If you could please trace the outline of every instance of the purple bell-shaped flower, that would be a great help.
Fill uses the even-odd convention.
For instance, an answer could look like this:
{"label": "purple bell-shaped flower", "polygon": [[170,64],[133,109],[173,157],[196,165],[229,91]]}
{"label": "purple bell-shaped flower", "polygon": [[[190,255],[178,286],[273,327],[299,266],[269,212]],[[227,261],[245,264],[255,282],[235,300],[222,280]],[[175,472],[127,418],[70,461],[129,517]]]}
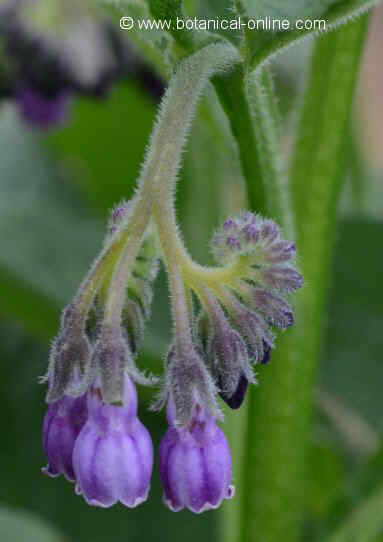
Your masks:
{"label": "purple bell-shaped flower", "polygon": [[103,507],[110,507],[119,501],[126,506],[132,508],[146,500],[149,492],[153,460],[153,448],[151,439],[147,430],[137,417],[137,396],[135,387],[130,378],[126,375],[124,389],[124,400],[122,406],[116,406],[105,403],[102,399],[101,392],[98,387],[94,386],[88,391],[88,419],[76,441],[73,456],[73,463],[76,476],[76,492],[83,495],[88,504]]}
{"label": "purple bell-shaped flower", "polygon": [[234,494],[234,488],[232,484],[232,462],[230,448],[225,435],[218,426],[214,417],[199,405],[195,406],[193,418],[187,427],[175,427],[174,422],[174,408],[171,403],[168,409],[168,418],[170,426],[160,446],[160,474],[164,490],[164,500],[167,506],[173,511],[178,511],[186,507],[193,512],[198,513],[219,507],[223,500],[232,498]]}
{"label": "purple bell-shaped flower", "polygon": [[74,481],[75,477],[72,460],[73,451],[76,439],[79,433],[86,421],[87,415],[87,411],[86,396],[76,398],[65,396],[63,398],[49,405],[47,412],[44,419],[43,430],[43,443],[45,452],[48,458],[48,465],[42,471],[48,475],[53,477],[63,474],[69,481]]}

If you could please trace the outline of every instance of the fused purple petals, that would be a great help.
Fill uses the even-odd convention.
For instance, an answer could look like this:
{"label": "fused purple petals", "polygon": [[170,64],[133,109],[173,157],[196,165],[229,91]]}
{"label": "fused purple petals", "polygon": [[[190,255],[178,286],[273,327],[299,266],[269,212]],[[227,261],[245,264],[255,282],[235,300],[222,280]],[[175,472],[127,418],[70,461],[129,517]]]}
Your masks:
{"label": "fused purple petals", "polygon": [[72,460],[73,451],[76,439],[86,421],[87,415],[87,406],[85,396],[77,398],[72,398],[66,396],[50,405],[44,419],[43,430],[43,444],[45,452],[48,458],[48,465],[42,471],[52,477],[62,474],[70,481],[75,481],[75,475]]}
{"label": "fused purple petals", "polygon": [[103,507],[110,507],[119,501],[128,507],[134,507],[146,500],[150,487],[150,483],[153,461],[153,449],[149,433],[137,417],[137,400],[134,386],[130,379],[126,376],[124,392],[124,406],[114,406],[106,404],[102,401],[98,387],[90,390],[88,400],[89,416],[76,441],[73,453],[73,464],[77,483],[76,490],[91,505]]}
{"label": "fused purple petals", "polygon": [[233,497],[231,455],[230,450],[226,437],[213,418],[202,414],[197,414],[188,428],[178,429],[170,426],[160,446],[160,474],[164,490],[164,501],[171,510],[176,511],[187,508],[193,512],[198,513],[219,507],[223,500]]}
{"label": "fused purple petals", "polygon": [[76,441],[73,456],[73,462],[77,480],[76,491],[91,505],[103,507],[110,507],[119,501],[128,507],[132,508],[145,501],[148,496],[153,459],[152,445],[148,432],[144,426],[137,420],[128,427],[110,428],[104,434],[95,421],[89,420]]}

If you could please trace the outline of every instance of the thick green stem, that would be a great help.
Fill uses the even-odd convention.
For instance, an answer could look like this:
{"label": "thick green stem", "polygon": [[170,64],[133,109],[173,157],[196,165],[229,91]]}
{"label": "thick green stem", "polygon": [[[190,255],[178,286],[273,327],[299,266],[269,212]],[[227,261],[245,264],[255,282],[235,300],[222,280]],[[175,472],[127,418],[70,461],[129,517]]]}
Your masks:
{"label": "thick green stem", "polygon": [[[336,221],[337,204],[342,178],[341,169],[347,125],[351,109],[361,51],[367,23],[365,18],[319,40],[314,50],[308,87],[300,123],[295,156],[292,167],[292,176],[297,223],[298,247],[306,285],[298,299],[296,327],[279,340],[271,365],[259,369],[260,386],[250,392],[246,452],[241,483],[245,484],[242,502],[242,518],[238,540],[249,542],[294,542],[298,540],[304,511],[305,473],[305,450],[310,428],[309,424],[313,394],[315,371],[319,359],[333,238]],[[284,216],[274,216],[280,220]]]}
{"label": "thick green stem", "polygon": [[[269,68],[264,68],[246,76],[246,91],[254,128],[260,162],[260,172],[263,183],[266,188],[265,201],[267,214],[278,220],[283,229],[286,236],[294,238],[294,230],[286,163],[282,147],[280,133],[280,116],[274,88],[274,82]],[[252,207],[259,212],[259,209]]]}
{"label": "thick green stem", "polygon": [[232,132],[237,142],[240,161],[244,178],[246,182],[249,202],[251,208],[257,210],[262,213],[266,213],[266,204],[265,181],[262,175],[260,152],[257,142],[256,131],[248,98],[246,94],[246,87],[243,67],[241,66],[234,72],[224,78],[216,78],[214,82],[217,93],[224,110],[229,120]]}

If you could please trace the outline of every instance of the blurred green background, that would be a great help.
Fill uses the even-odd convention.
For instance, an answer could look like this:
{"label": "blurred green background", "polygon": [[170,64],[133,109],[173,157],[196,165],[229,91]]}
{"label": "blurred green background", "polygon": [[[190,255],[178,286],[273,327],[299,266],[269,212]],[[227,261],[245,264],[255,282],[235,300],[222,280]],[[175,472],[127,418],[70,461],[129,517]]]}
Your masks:
{"label": "blurred green background", "polygon": [[[134,511],[119,506],[106,510],[88,507],[66,480],[44,478],[39,469],[46,463],[41,444],[41,425],[45,410],[43,386],[38,385],[38,377],[45,373],[49,345],[57,328],[60,310],[70,299],[101,244],[109,207],[132,193],[157,106],[134,79],[115,89],[106,103],[76,102],[70,124],[56,133],[43,136],[24,127],[11,105],[0,106],[0,358],[0,428],[0,542],[72,540],[78,542],[118,541],[211,541],[219,530],[219,511],[196,516],[188,512],[172,513],[162,505],[158,474],[156,468],[150,500]],[[373,26],[362,76],[354,132],[350,137],[350,158],[335,257],[334,276],[317,398],[317,416],[313,433],[308,490],[306,539],[326,534],[342,512],[383,481],[382,419],[383,345],[383,253],[383,164],[379,151],[383,144],[383,77],[379,62],[383,31],[379,16]],[[178,212],[189,248],[200,261],[209,261],[208,238],[222,216],[245,205],[236,150],[212,91],[201,105],[186,156],[178,194]],[[166,281],[162,274],[157,284],[153,315],[140,363],[159,373],[169,333]],[[296,47],[276,65],[288,145],[291,105],[299,94],[307,45],[301,49]],[[148,412],[152,391],[141,390],[141,418],[150,429],[156,446],[165,430],[164,416]]]}

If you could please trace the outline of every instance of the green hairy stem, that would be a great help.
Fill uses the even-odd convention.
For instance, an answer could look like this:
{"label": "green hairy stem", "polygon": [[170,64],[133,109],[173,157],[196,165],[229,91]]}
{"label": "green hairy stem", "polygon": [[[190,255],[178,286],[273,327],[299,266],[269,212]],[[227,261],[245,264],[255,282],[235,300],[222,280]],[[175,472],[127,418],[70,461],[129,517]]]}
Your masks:
{"label": "green hairy stem", "polygon": [[[331,261],[332,241],[336,224],[336,212],[342,180],[340,168],[367,22],[366,17],[321,39],[317,42],[312,58],[309,81],[301,117],[291,171],[291,188],[297,231],[298,253],[307,285],[298,297],[296,326],[279,340],[270,365],[259,369],[260,387],[251,390],[248,402],[247,424],[241,432],[246,443],[242,450],[243,462],[236,483],[242,486],[238,512],[230,516],[236,527],[236,536],[224,540],[231,541],[294,542],[298,540],[304,512],[305,470],[305,452],[310,430],[309,425],[316,369],[319,359]],[[285,185],[277,187],[271,181],[267,188],[276,191],[272,198],[277,198],[272,216],[286,225]],[[279,164],[270,164],[271,170],[279,171]],[[263,139],[273,138],[273,134],[266,134]],[[271,161],[277,153],[269,153]],[[234,533],[226,523],[226,531]],[[275,123],[269,121],[272,130]]]}

